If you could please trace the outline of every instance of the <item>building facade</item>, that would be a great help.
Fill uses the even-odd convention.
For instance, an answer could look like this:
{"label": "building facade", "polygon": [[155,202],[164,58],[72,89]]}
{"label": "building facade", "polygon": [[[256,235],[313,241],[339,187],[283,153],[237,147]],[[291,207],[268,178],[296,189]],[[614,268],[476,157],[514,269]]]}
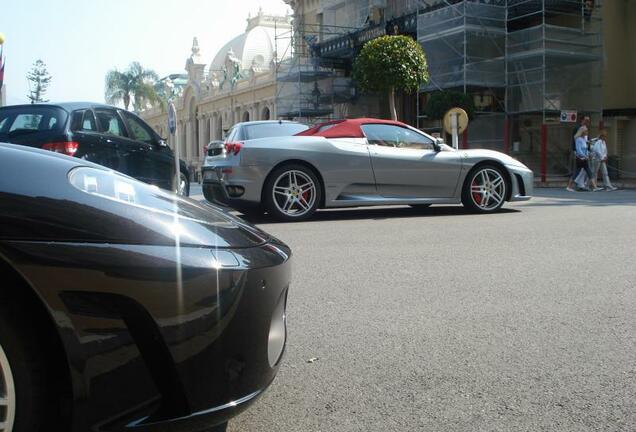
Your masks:
{"label": "building facade", "polygon": [[476,114],[462,140],[462,145],[491,148],[513,154],[534,169],[543,179],[565,177],[569,171],[573,123],[563,122],[561,116],[566,110],[593,117],[593,137],[601,126],[609,130],[611,165],[624,171],[623,175],[636,177],[636,98],[633,79],[636,61],[634,50],[636,2],[625,0],[350,0],[285,0],[294,10],[294,26],[289,40],[294,56],[281,64],[278,71],[278,111],[283,117],[304,119],[310,123],[314,119],[363,115],[388,116],[388,105],[382,95],[358,95],[350,78],[352,60],[367,40],[386,34],[410,35],[421,44],[427,56],[431,78],[416,95],[403,97],[399,112],[400,119],[426,130],[439,132],[439,121],[427,118],[425,107],[429,94],[440,91],[457,91],[470,95],[476,108]]}
{"label": "building facade", "polygon": [[[288,53],[276,49],[276,32],[291,31],[291,17],[268,15],[261,10],[255,17],[248,18],[248,24],[245,32],[228,42],[208,64],[201,56],[198,40],[194,38],[191,54],[185,64],[186,76],[175,75],[176,79],[168,84],[174,91],[174,102],[177,113],[177,131],[175,137],[169,137],[169,146],[179,146],[181,157],[196,171],[200,167],[204,145],[213,140],[220,140],[231,126],[241,121],[277,119],[276,100],[276,66]],[[156,107],[140,114],[161,136],[168,137],[166,108]]]}

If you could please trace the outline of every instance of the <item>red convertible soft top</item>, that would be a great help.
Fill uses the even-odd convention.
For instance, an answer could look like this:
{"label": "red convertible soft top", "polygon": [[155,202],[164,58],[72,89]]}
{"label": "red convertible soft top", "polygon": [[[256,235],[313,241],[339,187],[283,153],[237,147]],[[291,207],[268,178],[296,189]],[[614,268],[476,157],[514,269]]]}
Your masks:
{"label": "red convertible soft top", "polygon": [[361,128],[362,125],[367,124],[387,124],[405,127],[406,125],[398,121],[370,118],[358,118],[354,119],[336,120],[317,124],[310,128],[295,135],[298,136],[321,136],[327,138],[364,138],[365,136]]}

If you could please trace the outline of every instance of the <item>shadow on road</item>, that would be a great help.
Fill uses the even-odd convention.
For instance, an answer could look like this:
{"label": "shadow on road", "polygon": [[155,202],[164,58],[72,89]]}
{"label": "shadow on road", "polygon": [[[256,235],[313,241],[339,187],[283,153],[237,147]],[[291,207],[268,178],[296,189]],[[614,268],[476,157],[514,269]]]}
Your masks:
{"label": "shadow on road", "polygon": [[[346,220],[381,220],[407,218],[438,217],[443,216],[493,216],[489,214],[478,214],[469,212],[463,206],[457,206],[434,206],[424,209],[417,209],[409,207],[393,207],[332,209],[320,210],[314,214],[314,216],[305,222],[320,222]],[[253,224],[272,223],[280,222],[266,215],[241,215],[242,218]],[[520,210],[504,208],[498,212],[500,214],[519,213]]]}

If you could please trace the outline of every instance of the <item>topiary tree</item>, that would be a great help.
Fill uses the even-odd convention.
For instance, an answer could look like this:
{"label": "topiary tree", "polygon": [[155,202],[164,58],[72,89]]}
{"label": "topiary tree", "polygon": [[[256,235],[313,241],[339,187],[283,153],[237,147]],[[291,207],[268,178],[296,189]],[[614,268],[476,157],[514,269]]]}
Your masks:
{"label": "topiary tree", "polygon": [[353,77],[359,89],[363,91],[388,91],[391,116],[393,120],[398,120],[395,106],[395,94],[396,90],[410,93],[418,90],[421,84],[428,82],[429,76],[426,58],[422,47],[412,38],[405,36],[382,36],[366,43],[355,60],[353,67]]}
{"label": "topiary tree", "polygon": [[441,120],[449,109],[456,107],[459,107],[465,110],[471,120],[474,116],[475,108],[473,98],[469,95],[460,92],[452,91],[441,91],[432,94],[429,96],[425,111],[428,117],[433,120]]}

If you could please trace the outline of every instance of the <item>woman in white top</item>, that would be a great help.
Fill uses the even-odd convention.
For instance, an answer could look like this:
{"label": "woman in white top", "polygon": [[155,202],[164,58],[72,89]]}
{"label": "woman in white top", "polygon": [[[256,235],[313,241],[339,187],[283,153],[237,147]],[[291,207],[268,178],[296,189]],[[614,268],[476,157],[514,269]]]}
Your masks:
{"label": "woman in white top", "polygon": [[595,141],[592,147],[593,173],[595,179],[597,178],[599,170],[600,169],[603,176],[604,185],[606,189],[612,191],[618,189],[611,184],[608,174],[607,165],[608,154],[606,141],[607,139],[607,130],[601,130],[599,136]]}

